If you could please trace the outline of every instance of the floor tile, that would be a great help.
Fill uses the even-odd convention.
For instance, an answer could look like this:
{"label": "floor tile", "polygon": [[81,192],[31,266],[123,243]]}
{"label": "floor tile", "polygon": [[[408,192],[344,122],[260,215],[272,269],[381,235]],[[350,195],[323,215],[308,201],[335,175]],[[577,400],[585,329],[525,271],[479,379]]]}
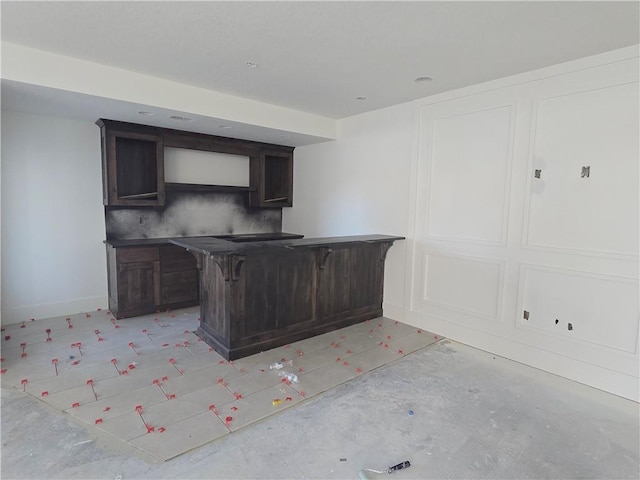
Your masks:
{"label": "floor tile", "polygon": [[[226,361],[193,333],[198,327],[198,308],[112,321],[109,312],[97,312],[59,317],[9,326],[2,333],[2,385],[23,391],[83,422],[88,429],[96,428],[162,459],[168,459],[271,415],[439,340],[437,336],[383,317],[363,322],[231,362]],[[141,405],[143,418],[157,430],[150,433],[136,410]],[[284,374],[295,374],[297,382],[283,383]],[[284,363],[281,370],[270,368],[278,362]],[[46,342],[46,329],[50,329],[51,342]],[[28,356],[22,357],[22,342]],[[93,380],[93,390],[87,381]]]}
{"label": "floor tile", "polygon": [[329,347],[334,340],[336,335],[335,332],[329,332],[324,334],[319,335],[293,343],[291,344],[291,348],[295,351],[299,349],[303,351],[306,355],[314,351],[322,349]]}
{"label": "floor tile", "polygon": [[182,357],[179,360],[179,365],[185,375],[205,368],[218,366],[223,358],[215,352],[208,352],[195,354],[193,354]]}
{"label": "floor tile", "polygon": [[342,352],[348,355],[358,353],[373,348],[378,345],[381,340],[379,336],[374,334],[371,334],[367,332],[356,332],[358,333],[348,332],[344,339],[339,340],[338,347]]}
{"label": "floor tile", "polygon": [[208,410],[211,405],[213,405],[218,408],[225,404],[232,402],[236,400],[235,396],[228,389],[221,385],[217,384],[212,386],[181,394],[179,397],[182,401],[187,402],[193,405],[195,409]]}
{"label": "floor tile", "polygon": [[96,401],[81,405],[79,408],[71,408],[65,409],[66,413],[91,425],[94,425],[96,420],[101,419],[105,421],[128,413],[135,412],[136,406],[140,405],[147,408],[153,405],[167,401],[167,398],[157,385],[149,385],[106,398],[100,398]]}
{"label": "floor tile", "polygon": [[161,347],[160,349],[142,354],[136,356],[136,360],[141,363],[155,363],[157,366],[163,363],[167,363],[173,358],[177,363],[182,359],[192,355],[190,352],[183,348],[178,348],[174,346],[170,346],[168,347]]}
{"label": "floor tile", "polygon": [[219,378],[227,378],[240,375],[234,368],[228,365],[216,365],[188,374],[181,376],[176,376],[171,378],[167,381],[162,383],[164,389],[170,394],[174,394],[180,397],[188,393],[197,391],[214,385],[218,385]]}
{"label": "floor tile", "polygon": [[152,364],[139,364],[133,369],[129,369],[128,377],[131,378],[134,383],[138,385],[153,384],[155,380],[161,380],[164,378],[169,379],[181,377],[181,376],[185,375],[179,372],[175,365],[168,362],[157,366]]}
{"label": "floor tile", "polygon": [[64,390],[53,394],[42,396],[41,393],[37,395],[43,401],[51,406],[60,410],[65,410],[71,408],[75,403],[79,406],[97,401],[90,385],[84,385]]}
{"label": "floor tile", "polygon": [[376,347],[354,355],[350,359],[350,363],[354,368],[358,368],[363,372],[370,371],[392,361],[402,357],[397,350],[393,350],[390,344],[385,344],[389,346],[386,349],[382,344]]}
{"label": "floor tile", "polygon": [[147,434],[147,428],[137,412],[134,412],[107,419],[95,426],[95,427],[108,433],[124,441],[128,441],[141,436]]}
{"label": "floor tile", "polygon": [[13,387],[21,385],[22,380],[26,379],[29,383],[53,377],[55,376],[55,368],[51,361],[52,359],[47,355],[38,355],[21,359],[7,359],[3,362],[1,362],[3,371],[1,380],[4,387]]}
{"label": "floor tile", "polygon": [[187,451],[191,450],[230,433],[223,422],[211,412],[207,412],[196,415],[176,424],[164,426],[165,431],[161,432],[157,431],[140,436],[130,441],[132,445],[163,460],[167,460]]}
{"label": "floor tile", "polygon": [[[87,380],[91,379],[95,382],[119,376],[112,366],[103,366],[93,367],[80,370],[65,371],[60,369],[60,375],[50,377],[42,380],[29,382],[30,391],[37,392],[47,392],[51,394],[59,392],[68,389],[85,385]],[[52,364],[51,368],[53,371],[54,367]]]}
{"label": "floor tile", "polygon": [[145,420],[150,424],[156,427],[166,427],[166,425],[174,424],[181,421],[198,414],[207,412],[209,408],[201,408],[186,400],[176,397],[176,398],[152,405],[143,409],[143,413]]}
{"label": "floor tile", "polygon": [[230,417],[231,419],[228,425],[232,431],[236,430],[298,403],[305,399],[298,392],[289,386],[284,384],[279,384],[221,406],[218,410],[218,416],[225,421]]}
{"label": "floor tile", "polygon": [[228,388],[231,392],[241,394],[239,395],[247,396],[259,391],[267,389],[275,385],[282,383],[282,376],[279,375],[287,370],[285,369],[277,371],[275,370],[267,370],[263,373],[253,373],[242,375],[232,376],[225,379]]}
{"label": "floor tile", "polygon": [[357,367],[345,366],[342,363],[338,365],[333,364],[314,370],[299,377],[299,383],[294,383],[290,386],[298,392],[308,398],[328,390],[351,379],[358,375],[356,371]]}
{"label": "floor tile", "polygon": [[351,354],[347,354],[345,350],[340,347],[332,347],[330,346],[304,355],[296,359],[292,367],[287,367],[295,373],[307,373],[317,369],[339,363],[345,360]]}
{"label": "floor tile", "polygon": [[396,351],[402,351],[405,355],[419,349],[437,342],[443,338],[430,332],[423,331],[419,334],[414,332],[406,336],[393,340],[389,342],[389,348]]}
{"label": "floor tile", "polygon": [[263,370],[269,370],[271,365],[282,360],[283,358],[287,361],[294,360],[294,356],[296,356],[296,349],[291,346],[288,348],[280,347],[275,349],[263,352],[232,361],[232,364],[238,369],[243,369],[250,373],[254,373]]}
{"label": "floor tile", "polygon": [[175,376],[177,373],[171,372],[171,369],[164,367],[155,367],[150,369],[145,373],[136,371],[128,375],[122,375],[95,382],[95,388],[99,398],[106,398],[137,389],[148,385],[152,385],[155,378],[162,378],[163,375],[171,375]]}

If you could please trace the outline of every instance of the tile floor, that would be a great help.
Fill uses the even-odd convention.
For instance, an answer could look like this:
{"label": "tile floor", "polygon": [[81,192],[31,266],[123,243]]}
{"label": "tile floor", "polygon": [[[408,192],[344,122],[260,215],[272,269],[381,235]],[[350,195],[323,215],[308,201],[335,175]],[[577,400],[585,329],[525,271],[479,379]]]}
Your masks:
{"label": "tile floor", "polygon": [[[160,460],[167,460],[298,404],[358,376],[438,341],[441,337],[386,318],[375,319],[231,362],[226,361],[193,333],[198,327],[198,308],[193,308],[121,320],[115,320],[107,310],[13,324],[2,328],[2,387],[16,389],[37,398],[54,408],[67,413],[95,433],[103,432]],[[272,368],[278,361],[282,368]]]}

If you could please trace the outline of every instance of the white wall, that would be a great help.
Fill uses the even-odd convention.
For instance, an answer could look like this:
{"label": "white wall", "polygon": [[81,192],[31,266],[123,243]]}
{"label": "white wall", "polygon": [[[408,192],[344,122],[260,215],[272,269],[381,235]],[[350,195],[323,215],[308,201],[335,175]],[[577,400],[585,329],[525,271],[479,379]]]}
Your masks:
{"label": "white wall", "polygon": [[[292,209],[283,209],[283,231],[303,234],[308,238],[340,235],[379,234],[407,236],[412,142],[412,105],[407,103],[338,121],[339,140],[297,148],[294,153],[294,196]],[[401,318],[404,289],[404,264],[406,241],[396,241],[387,254],[385,281],[384,310],[386,314]]]}
{"label": "white wall", "polygon": [[[638,48],[629,48],[483,85],[476,86],[416,102],[415,131],[417,146],[410,240],[407,259],[406,321],[465,343],[638,401],[639,390],[639,330],[638,251],[640,127],[639,122]],[[584,166],[590,166],[590,177],[582,176]]]}
{"label": "white wall", "polygon": [[170,183],[239,186],[250,187],[250,157],[241,155],[227,154],[182,148],[164,147],[164,181]]}
{"label": "white wall", "polygon": [[101,190],[100,136],[98,127],[92,123],[6,111],[2,111],[1,181],[2,233],[2,324],[15,323],[30,319],[75,313],[107,307],[107,299],[104,219]]}
{"label": "white wall", "polygon": [[[283,229],[311,236],[381,233],[407,235],[407,241],[396,243],[389,253],[385,282],[384,314],[467,344],[621,395],[638,400],[638,196],[638,47],[632,47],[419,100],[339,121],[339,140],[295,149],[294,207],[284,212]],[[580,178],[581,166],[591,165],[590,178]],[[542,179],[533,179],[533,170],[542,169]]]}

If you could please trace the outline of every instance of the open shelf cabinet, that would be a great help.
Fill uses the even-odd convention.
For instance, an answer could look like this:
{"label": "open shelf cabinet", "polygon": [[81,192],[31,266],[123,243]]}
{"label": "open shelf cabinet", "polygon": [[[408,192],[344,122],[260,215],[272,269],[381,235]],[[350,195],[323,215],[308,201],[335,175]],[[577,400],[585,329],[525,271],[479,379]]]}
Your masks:
{"label": "open shelf cabinet", "polygon": [[162,137],[141,130],[137,131],[133,129],[124,130],[115,126],[105,119],[97,122],[101,129],[103,154],[103,199],[105,205],[122,206],[164,206],[165,193],[164,188],[164,147]]}
{"label": "open shelf cabinet", "polygon": [[268,151],[262,152],[257,156],[251,158],[251,168],[250,175],[252,187],[255,187],[256,191],[250,194],[250,205],[256,207],[292,207],[293,183],[293,150],[277,152],[275,151]]}

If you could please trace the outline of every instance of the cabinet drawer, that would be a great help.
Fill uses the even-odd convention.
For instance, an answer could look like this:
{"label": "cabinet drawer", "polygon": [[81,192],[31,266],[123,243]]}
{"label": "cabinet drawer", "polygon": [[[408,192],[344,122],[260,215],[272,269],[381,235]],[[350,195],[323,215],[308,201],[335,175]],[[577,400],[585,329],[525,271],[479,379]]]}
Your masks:
{"label": "cabinet drawer", "polygon": [[173,272],[185,270],[197,270],[197,265],[195,257],[184,249],[180,247],[170,246],[172,247],[163,247],[160,249],[161,271],[164,272]]}
{"label": "cabinet drawer", "polygon": [[117,248],[117,262],[120,263],[142,262],[151,261],[155,261],[159,260],[159,252],[157,247],[146,247],[142,248]]}

